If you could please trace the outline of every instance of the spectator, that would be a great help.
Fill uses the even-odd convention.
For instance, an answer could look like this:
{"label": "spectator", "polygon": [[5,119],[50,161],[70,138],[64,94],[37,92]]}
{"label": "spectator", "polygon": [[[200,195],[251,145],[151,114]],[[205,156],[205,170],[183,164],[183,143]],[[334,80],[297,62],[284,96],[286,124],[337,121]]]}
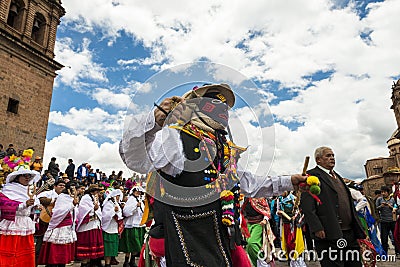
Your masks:
{"label": "spectator", "polygon": [[94,170],[90,168],[89,171],[87,179],[90,186],[90,184],[92,184],[96,183],[96,174],[92,171]]}
{"label": "spectator", "polygon": [[122,177],[123,171],[119,171],[116,177],[116,180],[120,182],[122,182]]}
{"label": "spectator", "polygon": [[0,144],[0,159],[2,159],[7,155],[6,151],[3,150],[4,148],[2,144]]}
{"label": "spectator", "polygon": [[[380,216],[381,232],[381,240],[383,248],[387,253],[389,248],[388,241],[389,233],[394,234],[394,231],[396,222],[393,217],[393,212],[397,211],[394,208],[395,202],[392,196],[390,196],[391,190],[388,186],[383,186],[381,189],[383,195],[376,200],[376,207],[378,211]],[[395,247],[396,254],[400,252],[399,248]],[[398,213],[400,210],[397,210]]]}
{"label": "spectator", "polygon": [[380,218],[378,210],[376,208],[376,201],[380,196],[381,198],[381,190],[375,190],[374,192],[374,196],[371,201],[373,203],[370,203],[371,213],[376,222],[376,224],[379,224]]}
{"label": "spectator", "polygon": [[70,182],[70,180],[67,174],[65,173],[64,172],[61,176],[61,172],[60,175],[62,179],[66,184]]}
{"label": "spectator", "polygon": [[131,190],[132,186],[133,188],[134,182],[132,180],[132,178],[129,178],[125,183],[125,187],[127,190]]}
{"label": "spectator", "polygon": [[52,157],[50,162],[48,166],[48,170],[55,180],[58,180],[58,175],[60,170],[58,166],[57,166],[58,164],[56,162],[56,158],[54,157]]}
{"label": "spectator", "polygon": [[68,165],[65,171],[65,172],[67,175],[70,181],[72,181],[74,178],[75,166],[72,159],[68,159]]}
{"label": "spectator", "polygon": [[32,170],[39,171],[37,172],[41,173],[43,168],[42,158],[40,156],[36,156],[34,161],[30,163],[30,169]]}
{"label": "spectator", "polygon": [[78,178],[79,182],[81,182],[86,180],[88,174],[88,170],[86,166],[87,164],[85,161],[83,164],[78,167],[77,172],[77,180]]}
{"label": "spectator", "polygon": [[112,173],[109,177],[109,181],[117,179],[116,178],[116,176],[115,171],[112,171]]}
{"label": "spectator", "polygon": [[102,172],[98,169],[96,169],[95,176],[96,176],[95,181],[95,183],[98,183],[96,184],[100,183],[100,182],[102,178]]}
{"label": "spectator", "polygon": [[6,151],[7,155],[7,156],[11,157],[9,156],[15,155],[17,154],[15,149],[14,148],[13,144],[9,144],[9,145]]}

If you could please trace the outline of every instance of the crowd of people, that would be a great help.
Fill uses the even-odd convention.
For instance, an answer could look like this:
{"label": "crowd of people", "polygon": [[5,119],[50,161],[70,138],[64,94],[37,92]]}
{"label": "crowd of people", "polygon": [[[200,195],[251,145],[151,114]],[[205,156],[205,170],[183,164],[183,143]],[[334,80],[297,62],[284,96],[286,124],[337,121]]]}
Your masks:
{"label": "crowd of people", "polygon": [[[81,266],[103,266],[102,259],[106,266],[119,264],[116,257],[120,251],[126,254],[123,266],[137,266],[135,260],[142,248],[145,231],[145,225],[140,223],[144,208],[144,189],[139,175],[127,179],[122,178],[122,171],[117,174],[113,172],[106,178],[104,172],[100,175],[91,175],[92,171],[89,164],[85,163],[80,166],[75,173],[71,166],[74,160],[69,159],[69,165],[64,173],[60,172],[54,158],[52,158],[47,170],[43,171],[43,175],[34,170],[36,162],[40,162],[40,158],[36,157],[33,161],[25,161],[11,172],[6,171],[6,182],[0,194],[1,219],[0,226],[0,266],[33,266],[37,265],[56,266],[64,266],[75,261],[81,262]],[[9,158],[4,156],[2,164],[5,168],[4,158],[9,163]],[[17,158],[22,159],[27,157],[22,157],[12,154]],[[31,184],[36,186],[29,190]]]}
{"label": "crowd of people", "polygon": [[[239,168],[238,161],[246,149],[238,146],[228,139],[228,109],[234,106],[235,96],[228,84],[197,86],[181,97],[165,98],[149,115],[134,117],[120,144],[120,154],[123,161],[133,171],[146,174],[146,182],[143,174],[125,179],[122,172],[107,175],[99,169],[94,170],[89,163],[83,162],[76,168],[72,159],[68,160],[68,167],[62,173],[54,156],[45,171],[40,157],[35,156],[32,147],[19,153],[0,150],[2,166],[8,165],[8,170],[3,169],[5,182],[0,195],[0,266],[64,266],[73,262],[80,262],[81,266],[108,266],[114,265],[147,267],[152,266],[182,267],[187,266],[235,267],[274,266],[276,261],[287,261],[289,266],[306,266],[305,251],[316,251],[311,260],[319,261],[322,266],[373,266],[374,259],[346,258],[347,252],[369,249],[381,256],[388,255],[391,239],[396,253],[400,252],[400,227],[399,216],[400,194],[397,182],[393,187],[383,186],[374,199],[364,195],[360,185],[342,178],[335,168],[335,155],[331,148],[323,146],[316,149],[314,155],[316,166],[299,174],[284,176],[260,176]],[[119,263],[115,256],[125,252],[124,262]],[[333,260],[327,252],[334,249],[337,254]]]}

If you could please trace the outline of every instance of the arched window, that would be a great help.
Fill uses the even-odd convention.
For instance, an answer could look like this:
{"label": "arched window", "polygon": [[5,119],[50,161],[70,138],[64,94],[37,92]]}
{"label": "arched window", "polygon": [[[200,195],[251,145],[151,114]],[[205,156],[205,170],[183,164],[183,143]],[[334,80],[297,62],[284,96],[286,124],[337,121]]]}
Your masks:
{"label": "arched window", "polygon": [[7,20],[7,24],[15,29],[19,31],[21,31],[22,27],[24,14],[25,10],[25,3],[21,0],[12,0],[10,4],[9,9]]}
{"label": "arched window", "polygon": [[33,23],[31,35],[32,39],[37,43],[41,45],[45,44],[44,43],[44,39],[46,27],[46,22],[45,18],[42,14],[38,13],[36,13],[34,18]]}

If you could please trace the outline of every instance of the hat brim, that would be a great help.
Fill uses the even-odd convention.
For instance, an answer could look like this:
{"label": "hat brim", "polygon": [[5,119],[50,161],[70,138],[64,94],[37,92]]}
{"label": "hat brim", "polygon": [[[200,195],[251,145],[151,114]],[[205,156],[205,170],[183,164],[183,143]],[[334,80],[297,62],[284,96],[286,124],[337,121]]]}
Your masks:
{"label": "hat brim", "polygon": [[92,192],[99,191],[99,193],[102,189],[98,187],[94,188],[88,189],[88,192]]}
{"label": "hat brim", "polygon": [[131,194],[135,191],[142,192],[146,192],[146,191],[143,187],[139,186],[135,186],[131,188],[130,193]]}
{"label": "hat brim", "polygon": [[205,95],[208,91],[213,89],[221,93],[225,97],[227,101],[227,105],[231,108],[234,106],[235,102],[235,97],[233,92],[229,85],[225,84],[214,84],[210,85],[206,85],[198,88],[194,90],[191,90],[185,93],[183,96],[184,99],[188,99],[195,98],[190,96],[194,93],[197,97],[201,97]]}
{"label": "hat brim", "polygon": [[20,175],[28,174],[31,176],[29,182],[29,183],[37,181],[40,177],[40,173],[39,172],[27,169],[21,169],[8,174],[6,179],[6,183],[8,183],[14,181],[17,176]]}

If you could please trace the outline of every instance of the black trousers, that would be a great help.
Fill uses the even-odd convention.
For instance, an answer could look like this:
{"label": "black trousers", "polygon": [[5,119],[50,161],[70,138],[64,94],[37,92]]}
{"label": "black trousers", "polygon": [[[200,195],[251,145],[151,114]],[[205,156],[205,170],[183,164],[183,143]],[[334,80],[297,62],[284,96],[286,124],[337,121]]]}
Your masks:
{"label": "black trousers", "polygon": [[355,236],[353,230],[343,230],[343,236],[342,240],[323,240],[316,238],[315,241],[315,245],[318,256],[318,260],[320,261],[321,267],[362,267],[360,251],[360,248],[358,244]]}
{"label": "black trousers", "polygon": [[[385,251],[388,252],[389,245],[388,244],[389,232],[393,232],[391,233],[394,234],[395,225],[396,223],[395,221],[391,222],[382,222],[382,221],[380,222],[381,226],[381,234],[380,234],[382,246]],[[395,247],[396,253],[399,252],[399,248]]]}

